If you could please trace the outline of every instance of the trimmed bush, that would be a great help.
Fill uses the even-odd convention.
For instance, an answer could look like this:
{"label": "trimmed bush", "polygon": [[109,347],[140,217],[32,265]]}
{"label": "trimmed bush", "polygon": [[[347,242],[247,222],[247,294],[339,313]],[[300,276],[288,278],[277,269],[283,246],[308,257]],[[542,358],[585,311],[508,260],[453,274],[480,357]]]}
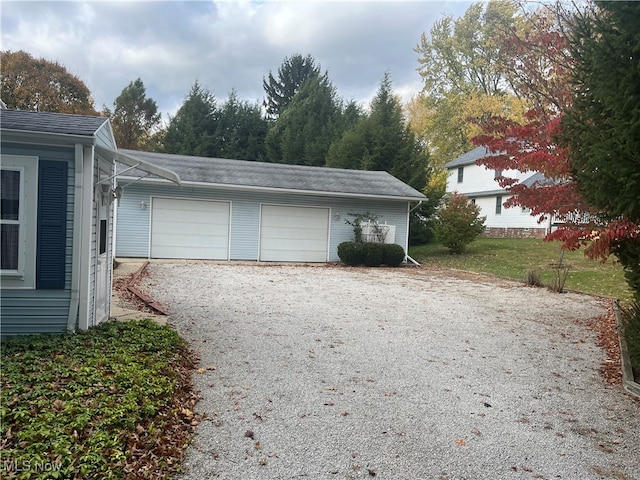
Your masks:
{"label": "trimmed bush", "polygon": [[359,265],[374,266],[385,265],[393,267],[399,266],[405,260],[405,254],[404,250],[400,245],[394,244],[371,243],[355,242],[344,242],[338,245],[338,256],[343,263],[353,266]]}
{"label": "trimmed bush", "polygon": [[362,243],[354,242],[351,241],[347,242],[343,242],[338,245],[337,253],[341,261],[346,264],[353,266],[360,265],[364,263],[364,256],[363,251],[361,247]]}
{"label": "trimmed bush", "polygon": [[365,266],[372,267],[381,265],[383,257],[382,248],[385,244],[375,243],[362,243],[363,257],[363,262]]}
{"label": "trimmed bush", "polygon": [[400,245],[394,244],[384,244],[383,253],[382,263],[388,266],[393,267],[397,267],[402,264],[405,259],[406,255],[404,249]]}

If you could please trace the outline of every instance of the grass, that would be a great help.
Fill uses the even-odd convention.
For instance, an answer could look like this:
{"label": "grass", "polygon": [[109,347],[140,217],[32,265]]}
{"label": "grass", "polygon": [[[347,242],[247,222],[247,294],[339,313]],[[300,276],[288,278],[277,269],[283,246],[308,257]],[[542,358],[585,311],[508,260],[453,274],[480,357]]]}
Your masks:
{"label": "grass", "polygon": [[[479,237],[467,247],[467,252],[459,255],[450,254],[448,249],[440,245],[430,244],[409,248],[409,255],[424,265],[438,268],[455,269],[495,275],[501,277],[524,281],[529,272],[534,271],[538,273],[543,284],[550,285],[557,272],[548,266],[559,261],[561,254],[560,244],[556,242],[545,242],[539,239],[505,239]],[[621,299],[623,304],[631,300],[632,294],[626,283],[621,266],[612,259],[604,263],[589,259],[580,251],[563,253],[563,263],[570,265],[565,289]]]}
{"label": "grass", "polygon": [[116,479],[121,478],[162,478],[177,469],[189,436],[189,426],[194,417],[189,408],[194,403],[188,371],[193,367],[193,360],[186,344],[173,329],[147,321],[138,322],[111,322],[77,335],[43,335],[3,339],[1,355],[0,431],[2,438],[0,449],[0,477],[9,479],[80,478]]}

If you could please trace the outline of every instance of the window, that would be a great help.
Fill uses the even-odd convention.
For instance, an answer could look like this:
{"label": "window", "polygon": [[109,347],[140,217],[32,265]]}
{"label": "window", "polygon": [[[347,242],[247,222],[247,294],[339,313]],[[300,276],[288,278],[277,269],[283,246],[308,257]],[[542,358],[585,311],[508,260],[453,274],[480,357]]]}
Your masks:
{"label": "window", "polygon": [[21,194],[23,191],[22,181],[24,177],[23,170],[3,169],[0,173],[1,205],[0,224],[1,245],[0,268],[4,271],[18,272],[19,266],[20,224],[24,219],[24,215],[21,211]]}
{"label": "window", "polygon": [[6,155],[1,156],[0,182],[0,271],[2,278],[2,288],[35,288],[36,227],[38,186],[38,157],[33,157]]}
{"label": "window", "polygon": [[463,183],[464,169],[464,167],[460,167],[458,168],[457,177],[457,182],[459,183]]}
{"label": "window", "polygon": [[496,169],[494,175],[494,179],[496,179],[502,176],[503,172],[501,169]]}
{"label": "window", "polygon": [[502,196],[497,196],[496,199],[495,213],[498,215],[501,214],[502,206]]}

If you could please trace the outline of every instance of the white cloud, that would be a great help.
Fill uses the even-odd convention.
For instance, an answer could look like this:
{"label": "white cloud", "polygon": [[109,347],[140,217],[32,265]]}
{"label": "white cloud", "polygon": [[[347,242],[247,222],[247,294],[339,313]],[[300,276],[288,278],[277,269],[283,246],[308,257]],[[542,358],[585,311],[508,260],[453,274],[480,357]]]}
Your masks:
{"label": "white cloud", "polygon": [[296,53],[309,54],[327,71],[340,96],[369,104],[386,70],[390,72],[396,93],[405,101],[420,89],[420,79],[417,71],[417,54],[413,51],[422,32],[428,32],[433,22],[445,14],[463,14],[470,2],[418,1],[262,1],[134,2],[2,2],[2,50],[24,50],[35,56],[57,61],[82,79],[92,91],[98,110],[105,104],[110,107],[125,85],[139,77],[144,81],[148,95],[156,100],[162,112],[174,114],[195,80],[210,89],[218,99],[224,99],[234,87],[241,98],[256,102],[264,96],[262,80],[270,71],[276,72],[285,57]]}

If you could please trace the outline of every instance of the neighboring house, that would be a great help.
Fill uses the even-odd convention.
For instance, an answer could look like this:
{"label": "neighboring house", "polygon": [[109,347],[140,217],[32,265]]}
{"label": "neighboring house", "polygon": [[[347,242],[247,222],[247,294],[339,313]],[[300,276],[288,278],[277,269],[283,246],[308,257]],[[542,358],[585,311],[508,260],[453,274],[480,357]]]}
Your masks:
{"label": "neighboring house", "polygon": [[[0,109],[1,236],[0,247],[0,334],[57,333],[86,329],[108,319],[111,299],[113,214],[115,158],[141,169],[146,166],[116,152],[116,147],[109,120],[103,117]],[[159,169],[151,168],[155,173],[164,174]]]}
{"label": "neighboring house", "polygon": [[346,223],[355,219],[351,214],[368,213],[375,214],[388,233],[384,241],[400,244],[407,251],[408,241],[409,211],[427,197],[386,172],[349,170],[235,160],[125,151],[129,155],[177,173],[182,181],[179,187],[159,178],[143,177],[134,171],[119,173],[117,181],[123,192],[116,214],[116,256],[123,257],[268,261],[287,262],[317,262],[338,261],[337,247],[340,242],[354,240],[353,226]]}
{"label": "neighboring house", "polygon": [[525,173],[514,170],[496,171],[477,164],[478,160],[491,154],[485,147],[479,146],[444,165],[448,172],[447,181],[447,192],[457,192],[463,194],[480,207],[481,215],[486,216],[484,236],[493,237],[543,237],[550,231],[547,223],[539,224],[536,217],[531,215],[529,210],[518,207],[505,208],[504,204],[510,197],[509,193],[497,183],[496,179],[500,176],[515,178],[524,184],[531,185],[535,182],[544,180],[543,174],[530,172]]}

